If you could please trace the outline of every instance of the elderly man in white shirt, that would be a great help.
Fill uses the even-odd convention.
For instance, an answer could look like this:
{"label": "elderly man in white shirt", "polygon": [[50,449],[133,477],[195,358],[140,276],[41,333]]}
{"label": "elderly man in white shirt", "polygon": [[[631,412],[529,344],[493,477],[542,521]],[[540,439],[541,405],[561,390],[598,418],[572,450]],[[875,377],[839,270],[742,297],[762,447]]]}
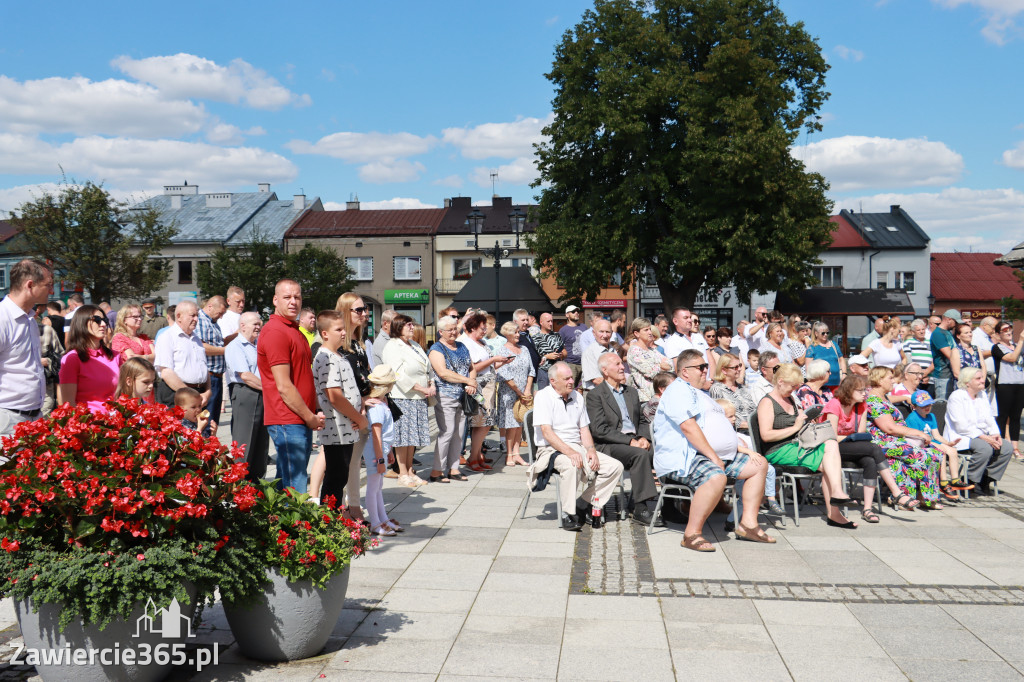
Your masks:
{"label": "elderly man in white shirt", "polygon": [[958,379],[959,389],[953,392],[948,399],[943,438],[954,443],[959,439],[958,451],[969,453],[968,478],[975,486],[973,493],[980,495],[991,495],[991,483],[1001,479],[1012,456],[1013,444],[1002,438],[992,414],[990,404],[985,389],[985,372],[978,368],[963,368]]}
{"label": "elderly man in white shirt", "polygon": [[614,352],[611,346],[611,338],[612,334],[611,325],[607,320],[600,319],[595,322],[593,329],[596,340],[582,353],[582,370],[581,377],[583,391],[590,391],[600,384],[603,380],[598,361],[601,355],[608,352]]}
{"label": "elderly man in white shirt", "polygon": [[154,364],[161,381],[157,385],[156,397],[158,402],[172,408],[174,404],[174,393],[185,386],[200,391],[203,406],[207,404],[211,394],[209,373],[205,349],[202,341],[195,332],[198,321],[198,306],[194,301],[186,300],[179,303],[175,310],[175,324],[156,341]]}
{"label": "elderly man in white shirt", "polygon": [[245,447],[246,460],[249,465],[248,479],[255,482],[262,478],[266,473],[269,443],[268,431],[264,423],[264,409],[262,387],[257,361],[256,341],[262,325],[261,317],[256,312],[245,312],[240,317],[237,337],[225,347],[226,370],[225,375],[232,406],[231,433],[232,440]]}
{"label": "elderly man in white shirt", "polygon": [[[537,447],[536,458],[530,468],[528,484],[533,491],[543,490],[554,469],[562,479],[559,487],[562,509],[561,525],[567,531],[579,531],[583,524],[582,514],[572,514],[576,509],[593,508],[601,511],[617,485],[623,470],[623,465],[614,459],[597,451],[589,428],[590,420],[582,398],[573,388],[572,369],[564,362],[556,362],[549,371],[549,386],[537,392],[534,402],[533,422]],[[578,504],[577,489],[581,483],[584,488]],[[539,478],[542,486],[537,487]]]}
{"label": "elderly man in white shirt", "polygon": [[13,434],[16,424],[40,418],[46,391],[46,386],[41,357],[42,353],[39,329],[34,310],[35,306],[46,303],[52,292],[53,273],[43,261],[28,259],[16,263],[10,270],[10,292],[0,303],[0,436]]}
{"label": "elderly man in white shirt", "polygon": [[752,380],[748,381],[747,386],[755,405],[759,403],[761,399],[773,390],[774,386],[774,373],[781,363],[780,359],[774,351],[766,351],[760,354],[758,373]]}

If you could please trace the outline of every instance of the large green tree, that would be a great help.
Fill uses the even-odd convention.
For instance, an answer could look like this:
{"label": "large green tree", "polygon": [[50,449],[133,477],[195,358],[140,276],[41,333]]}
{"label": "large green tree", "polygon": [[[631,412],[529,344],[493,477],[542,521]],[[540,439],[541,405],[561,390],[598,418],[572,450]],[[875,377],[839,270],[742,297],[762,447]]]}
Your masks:
{"label": "large green tree", "polygon": [[543,130],[550,140],[537,145],[540,197],[533,216],[539,223],[531,242],[541,268],[556,271],[569,299],[593,298],[619,267],[624,291],[652,268],[666,307],[692,306],[700,287],[734,285],[742,298],[757,290],[796,291],[811,284],[810,268],[830,234],[828,188],[822,176],[809,172],[789,152],[802,131],[821,130],[817,113],[827,96],[823,77],[828,68],[818,46],[800,23],[790,23],[772,0],[598,0],[556,48],[553,67],[547,77],[555,85],[554,121]]}
{"label": "large green tree", "polygon": [[230,286],[238,286],[245,290],[248,308],[264,313],[273,309],[273,296],[276,282],[285,277],[296,280],[302,288],[303,304],[317,311],[334,307],[339,296],[353,288],[350,271],[342,257],[332,249],[307,244],[300,250],[286,255],[278,242],[270,240],[257,229],[247,242],[241,246],[220,248],[212,254],[208,264],[201,264],[197,274],[199,288],[204,297],[216,294],[224,295]]}
{"label": "large green tree", "polygon": [[60,277],[83,285],[93,301],[143,298],[163,286],[169,276],[168,259],[160,256],[178,230],[173,223],[165,223],[157,211],[128,208],[127,204],[117,201],[100,185],[89,182],[80,185],[72,181],[63,183],[54,193],[47,192],[23,204],[13,212],[12,221],[21,229],[28,253],[50,262]]}

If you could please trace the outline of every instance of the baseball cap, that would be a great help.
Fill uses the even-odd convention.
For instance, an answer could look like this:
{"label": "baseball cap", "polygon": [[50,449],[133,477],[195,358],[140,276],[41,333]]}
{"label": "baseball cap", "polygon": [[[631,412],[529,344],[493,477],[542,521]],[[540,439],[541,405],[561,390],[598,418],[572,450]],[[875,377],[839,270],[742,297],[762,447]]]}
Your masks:
{"label": "baseball cap", "polygon": [[861,365],[865,365],[865,366],[869,364],[868,359],[863,356],[859,354],[855,354],[849,359],[848,363],[851,364]]}
{"label": "baseball cap", "polygon": [[949,318],[953,320],[958,323],[962,323],[963,319],[961,314],[958,310],[954,309],[947,309],[943,315],[943,317]]}
{"label": "baseball cap", "polygon": [[565,312],[567,313],[571,312],[578,311],[580,310],[579,306],[571,305],[566,307]]}
{"label": "baseball cap", "polygon": [[931,405],[936,401],[924,390],[916,390],[911,397],[911,403],[916,407],[923,407]]}

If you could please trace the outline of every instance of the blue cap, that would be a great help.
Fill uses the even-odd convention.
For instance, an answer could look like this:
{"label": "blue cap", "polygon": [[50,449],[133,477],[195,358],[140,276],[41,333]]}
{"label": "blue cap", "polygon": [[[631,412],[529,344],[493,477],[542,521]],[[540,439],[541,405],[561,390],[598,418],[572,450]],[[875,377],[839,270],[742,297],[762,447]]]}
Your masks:
{"label": "blue cap", "polygon": [[925,390],[916,390],[911,397],[911,403],[916,407],[924,407],[932,405],[935,401]]}

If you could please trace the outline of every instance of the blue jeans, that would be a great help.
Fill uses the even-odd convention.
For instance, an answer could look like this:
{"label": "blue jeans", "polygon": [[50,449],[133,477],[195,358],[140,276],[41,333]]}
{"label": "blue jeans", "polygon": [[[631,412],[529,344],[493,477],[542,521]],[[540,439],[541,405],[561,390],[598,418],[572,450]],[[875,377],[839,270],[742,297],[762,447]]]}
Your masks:
{"label": "blue jeans", "polygon": [[[209,376],[211,391],[211,395],[207,407],[210,414],[210,421],[217,423],[218,427],[220,423],[221,408],[223,399],[223,376],[215,376],[211,374]],[[217,434],[212,434],[210,425],[202,432],[205,437]]]}
{"label": "blue jeans", "polygon": [[302,424],[290,424],[286,425],[267,425],[268,433],[275,446],[277,453],[277,473],[280,480],[278,485],[280,489],[291,487],[300,493],[306,493],[308,481],[307,468],[312,446],[312,430]]}

